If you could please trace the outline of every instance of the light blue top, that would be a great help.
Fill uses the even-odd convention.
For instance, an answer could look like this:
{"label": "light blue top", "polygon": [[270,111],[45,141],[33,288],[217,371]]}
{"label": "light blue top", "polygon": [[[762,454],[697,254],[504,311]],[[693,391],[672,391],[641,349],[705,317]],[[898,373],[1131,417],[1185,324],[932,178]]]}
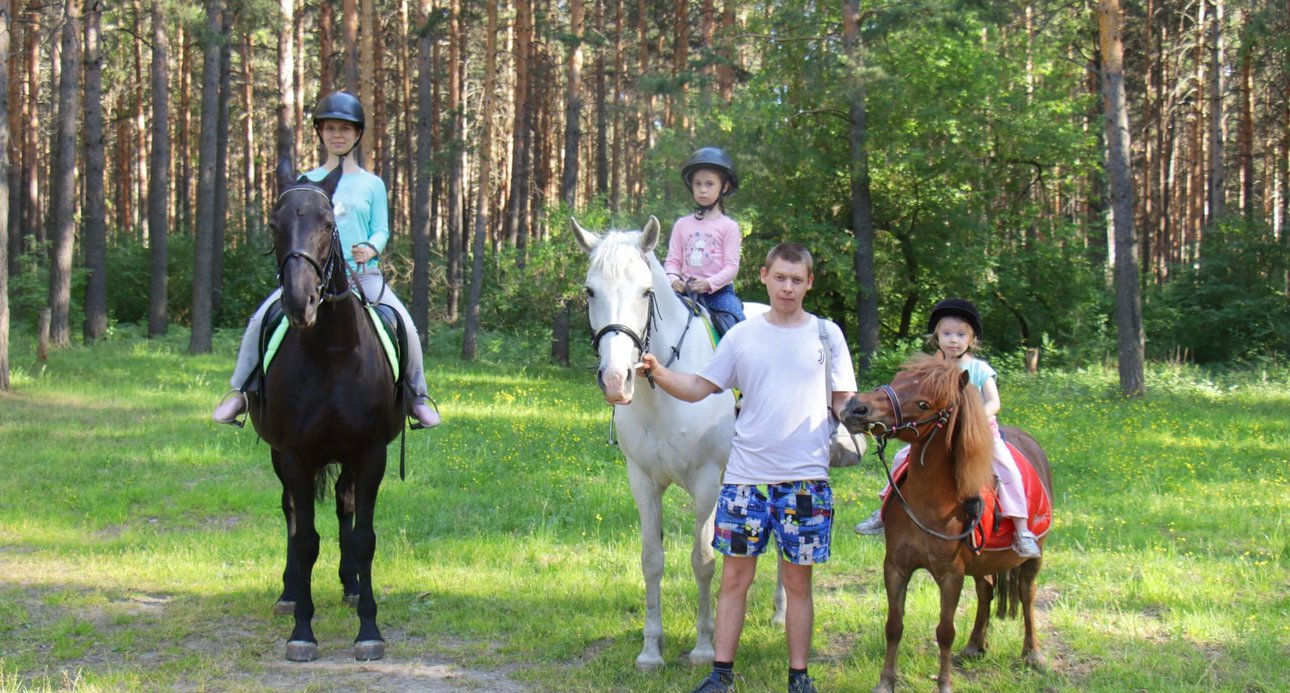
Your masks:
{"label": "light blue top", "polygon": [[974,357],[965,362],[960,359],[960,366],[968,373],[970,382],[974,385],[983,393],[984,386],[987,381],[997,376],[996,372],[988,363],[981,359]]}
{"label": "light blue top", "polygon": [[[343,174],[333,197],[334,213],[345,260],[355,272],[378,267],[376,258],[360,267],[355,263],[352,253],[352,245],[366,242],[372,245],[379,255],[383,253],[390,236],[388,221],[388,201],[385,183],[380,177],[366,170]],[[312,181],[319,182],[330,172],[325,168],[319,167],[304,174]]]}

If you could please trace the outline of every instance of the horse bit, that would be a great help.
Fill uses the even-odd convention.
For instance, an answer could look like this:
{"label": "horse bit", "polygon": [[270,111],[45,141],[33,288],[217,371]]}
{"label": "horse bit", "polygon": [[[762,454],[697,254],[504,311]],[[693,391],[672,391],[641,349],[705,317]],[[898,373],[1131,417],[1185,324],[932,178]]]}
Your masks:
{"label": "horse bit", "polygon": [[[981,520],[982,500],[975,496],[963,502],[963,508],[969,519],[967,530],[955,535],[948,535],[927,527],[915,515],[895,480],[885,457],[885,448],[890,439],[901,431],[912,430],[918,435],[914,442],[921,443],[919,465],[924,467],[926,450],[938,432],[946,426],[953,414],[954,407],[946,407],[919,421],[905,421],[901,412],[900,400],[894,389],[888,383],[875,388],[883,392],[891,404],[895,425],[889,429],[879,421],[870,425],[869,431],[878,443],[877,453],[889,481],[890,488],[896,495],[907,516],[924,533],[946,541],[968,541],[969,547],[974,553],[979,550],[973,539],[973,535]],[[920,428],[928,424],[934,424],[926,435],[920,434]]]}

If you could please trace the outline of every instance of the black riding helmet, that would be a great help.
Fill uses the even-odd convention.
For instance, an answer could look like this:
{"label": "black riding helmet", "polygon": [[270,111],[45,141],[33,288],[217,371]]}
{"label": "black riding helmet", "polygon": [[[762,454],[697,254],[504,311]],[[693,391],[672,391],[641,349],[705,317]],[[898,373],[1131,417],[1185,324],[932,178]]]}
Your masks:
{"label": "black riding helmet", "polygon": [[360,142],[365,129],[365,112],[359,100],[351,94],[339,90],[328,95],[318,102],[312,114],[312,120],[315,131],[321,141],[322,137],[320,129],[323,120],[338,120],[352,123],[357,127],[358,135],[355,146]]}
{"label": "black riding helmet", "polygon": [[979,313],[974,304],[964,299],[958,298],[949,298],[939,302],[934,306],[928,319],[927,328],[929,334],[935,332],[936,326],[941,318],[949,316],[955,317],[965,321],[970,325],[976,338],[981,338],[982,331]]}
{"label": "black riding helmet", "polygon": [[697,170],[706,168],[718,170],[723,173],[728,184],[728,188],[722,192],[722,197],[733,194],[738,188],[738,179],[733,161],[729,155],[721,149],[716,147],[703,147],[692,153],[682,165],[681,176],[687,188],[691,188],[691,180],[693,173]]}

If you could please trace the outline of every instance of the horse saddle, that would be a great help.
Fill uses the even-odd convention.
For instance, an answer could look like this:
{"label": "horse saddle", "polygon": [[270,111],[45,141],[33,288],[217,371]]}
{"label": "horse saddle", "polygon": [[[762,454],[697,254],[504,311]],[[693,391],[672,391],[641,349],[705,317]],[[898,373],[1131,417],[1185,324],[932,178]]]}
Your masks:
{"label": "horse saddle", "polygon": [[[981,489],[979,496],[982,502],[982,518],[968,544],[974,552],[1011,550],[1015,532],[1013,524],[1000,514],[996,483]],[[1042,538],[1050,529],[1052,520],[1051,507],[1051,498],[1030,461],[1011,443],[1006,444],[1022,477],[1028,512],[1028,527],[1037,538]],[[893,479],[900,484],[908,470],[910,456],[906,456],[893,471]],[[887,506],[893,494],[883,499],[883,515],[887,513]]]}
{"label": "horse saddle", "polygon": [[[400,382],[402,374],[406,369],[406,363],[408,331],[397,311],[390,306],[383,304],[365,304],[366,312],[382,346],[393,381]],[[269,307],[262,322],[259,338],[259,371],[267,373],[289,328],[289,322],[281,305],[281,300],[277,299]]]}

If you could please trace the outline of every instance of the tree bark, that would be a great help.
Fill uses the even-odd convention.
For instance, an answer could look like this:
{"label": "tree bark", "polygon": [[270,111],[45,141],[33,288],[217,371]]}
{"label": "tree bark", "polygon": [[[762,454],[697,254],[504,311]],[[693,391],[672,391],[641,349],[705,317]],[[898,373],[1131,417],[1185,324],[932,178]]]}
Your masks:
{"label": "tree bark", "polygon": [[169,168],[171,163],[169,130],[168,50],[163,0],[152,0],[152,52],[151,79],[153,100],[152,117],[152,148],[150,156],[152,173],[148,200],[149,210],[148,215],[150,270],[148,330],[149,337],[158,337],[167,331],[169,202]]}
{"label": "tree bark", "polygon": [[285,159],[295,164],[296,159],[295,144],[296,139],[294,117],[296,108],[294,70],[295,55],[294,46],[295,0],[279,0],[279,19],[281,23],[278,31],[277,52],[277,90],[278,94],[275,162]]}
{"label": "tree bark", "polygon": [[381,166],[381,128],[380,107],[378,103],[375,67],[375,49],[374,34],[376,30],[375,14],[373,0],[360,0],[360,27],[358,51],[359,90],[355,92],[367,109],[367,113],[375,116],[369,118],[366,127],[368,136],[362,146],[355,153],[360,163],[367,162],[367,167],[379,176],[383,174]]}
{"label": "tree bark", "polygon": [[9,261],[9,238],[12,231],[9,204],[10,195],[9,120],[11,102],[9,63],[12,22],[12,6],[9,0],[0,0],[0,392],[7,392],[10,388],[9,344],[10,316],[8,293]]}
{"label": "tree bark", "polygon": [[415,201],[412,211],[411,237],[413,254],[412,305],[411,313],[419,335],[427,342],[429,308],[429,271],[432,216],[431,211],[431,190],[434,173],[432,169],[432,157],[435,145],[433,124],[435,116],[432,85],[435,81],[433,52],[436,37],[430,22],[434,6],[433,0],[418,0],[418,28],[417,33],[418,67],[417,92],[418,99],[417,120],[417,141],[415,175]]}
{"label": "tree bark", "polygon": [[[533,26],[533,3],[529,0],[517,0],[515,6],[515,20],[513,56],[515,74],[514,93],[514,117],[512,129],[511,156],[512,162],[508,213],[506,223],[506,239],[509,246],[520,247],[520,236],[526,232],[529,177],[529,151],[532,124],[529,94],[530,89],[529,68]],[[523,268],[524,258],[521,252],[517,257],[517,265]]]}
{"label": "tree bark", "polygon": [[1144,354],[1145,348],[1134,223],[1129,124],[1123,74],[1123,44],[1121,34],[1121,8],[1118,0],[1100,0],[1098,11],[1099,36],[1102,60],[1102,93],[1104,104],[1108,175],[1110,182],[1115,244],[1114,278],[1116,291],[1116,318],[1120,387],[1125,396],[1136,397],[1145,394]]}
{"label": "tree bark", "polygon": [[195,244],[189,353],[209,353],[212,348],[212,322],[213,258],[216,251],[215,240],[215,188],[218,183],[216,173],[217,160],[221,50],[219,38],[222,34],[222,0],[207,0],[206,7],[207,30],[203,42],[203,56],[200,137],[199,141]]}
{"label": "tree bark", "polygon": [[251,35],[248,31],[242,35],[241,52],[243,79],[242,89],[243,111],[242,121],[243,177],[242,185],[243,191],[244,241],[250,243],[259,237],[259,222],[263,215],[259,193],[259,180],[256,159],[255,115],[256,107],[254,88],[253,55]]}
{"label": "tree bark", "polygon": [[70,300],[75,231],[74,203],[76,199],[75,168],[80,105],[79,75],[81,18],[82,8],[79,0],[66,0],[61,42],[61,65],[58,91],[59,113],[51,175],[51,226],[49,304],[51,311],[50,343],[54,348],[70,345]]}
{"label": "tree bark", "polygon": [[84,49],[85,99],[84,145],[85,149],[83,232],[85,247],[86,278],[83,335],[84,342],[91,342],[105,336],[107,331],[106,210],[104,183],[105,154],[104,123],[102,104],[102,60],[99,41],[103,3],[99,0],[89,0],[85,18],[85,45]]}
{"label": "tree bark", "polygon": [[1208,27],[1208,89],[1209,107],[1208,111],[1209,143],[1209,184],[1208,191],[1209,219],[1217,221],[1225,212],[1225,196],[1226,170],[1224,162],[1224,147],[1223,68],[1223,48],[1221,26],[1223,15],[1223,6],[1221,0],[1211,0],[1213,4]]}
{"label": "tree bark", "polygon": [[455,324],[459,317],[460,293],[461,289],[464,233],[464,211],[465,141],[465,107],[463,75],[466,58],[464,31],[465,27],[460,0],[450,0],[450,18],[451,24],[448,68],[449,72],[449,85],[448,108],[451,120],[448,204],[447,319],[450,324]]}
{"label": "tree bark", "polygon": [[570,33],[567,60],[567,87],[565,107],[565,130],[563,172],[561,183],[560,198],[568,209],[572,210],[576,203],[576,189],[579,173],[579,152],[581,133],[581,85],[583,58],[584,5],[583,0],[570,0],[569,6],[570,18]]}
{"label": "tree bark", "polygon": [[42,210],[40,204],[40,170],[39,137],[41,130],[39,112],[41,55],[40,54],[41,0],[31,0],[28,4],[28,20],[25,45],[27,90],[23,106],[24,137],[22,166],[23,222],[20,232],[22,252],[33,252],[44,239]]}
{"label": "tree bark", "polygon": [[344,89],[354,95],[360,95],[359,72],[359,62],[360,57],[358,41],[359,20],[357,0],[342,0],[342,28],[345,53],[343,75]]}
{"label": "tree bark", "polygon": [[218,104],[213,238],[212,240],[211,305],[212,326],[222,315],[222,300],[224,251],[227,246],[228,206],[228,183],[229,101],[231,97],[231,46],[227,27],[235,20],[235,13],[225,12],[221,21],[220,47],[220,80]]}
{"label": "tree bark", "polygon": [[487,18],[483,102],[481,111],[482,129],[480,136],[479,173],[472,253],[472,266],[470,290],[467,306],[461,359],[471,361],[476,360],[481,295],[482,291],[486,234],[491,170],[492,115],[494,108],[494,91],[496,79],[496,54],[498,22],[497,3],[487,2]]}
{"label": "tree bark", "polygon": [[[3,96],[8,116],[4,125],[6,138],[16,131],[21,131],[25,125],[22,119],[23,83],[22,52],[8,53],[15,47],[22,46],[22,23],[13,21],[14,3],[10,0],[3,0],[4,15],[0,20],[0,30],[4,30],[4,34],[0,39],[9,47],[0,58],[0,64],[6,68],[3,78],[8,84]],[[5,193],[8,204],[8,214],[0,222],[7,225],[6,236],[7,272],[11,276],[19,272],[19,257],[22,252],[21,241],[22,213],[21,142],[9,141],[9,148],[0,156],[4,156],[2,168],[7,168],[6,188]]]}
{"label": "tree bark", "polygon": [[876,278],[874,255],[875,234],[870,183],[867,120],[867,86],[860,72],[864,62],[864,48],[860,31],[859,0],[847,0],[844,6],[844,47],[852,62],[849,72],[852,76],[849,104],[850,118],[850,190],[851,218],[856,245],[853,263],[857,286],[855,302],[857,317],[857,344],[858,366],[860,373],[866,373],[880,347],[879,316],[878,312],[879,296]]}

